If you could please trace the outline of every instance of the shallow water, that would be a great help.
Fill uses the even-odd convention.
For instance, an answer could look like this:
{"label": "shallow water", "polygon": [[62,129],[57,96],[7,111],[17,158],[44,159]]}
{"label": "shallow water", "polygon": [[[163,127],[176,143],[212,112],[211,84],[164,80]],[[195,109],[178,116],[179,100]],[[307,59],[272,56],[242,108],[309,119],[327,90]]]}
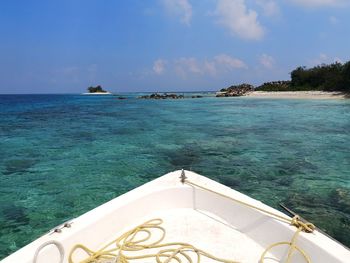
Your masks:
{"label": "shallow water", "polygon": [[91,97],[76,95],[0,95],[0,258],[4,257],[64,221],[77,216],[133,188],[170,171],[183,168],[195,171],[278,208],[278,204],[282,202],[308,219],[348,246],[350,242],[350,102],[346,100],[282,100],[247,98],[219,98],[209,97],[198,99],[172,100],[136,100],[134,94],[129,94],[127,100],[118,100],[114,97]]}

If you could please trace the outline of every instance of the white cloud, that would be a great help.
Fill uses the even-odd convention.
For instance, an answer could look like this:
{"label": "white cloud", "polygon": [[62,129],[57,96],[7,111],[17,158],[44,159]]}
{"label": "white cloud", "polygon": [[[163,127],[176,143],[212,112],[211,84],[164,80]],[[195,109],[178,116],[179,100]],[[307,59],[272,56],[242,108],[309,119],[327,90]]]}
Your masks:
{"label": "white cloud", "polygon": [[242,61],[236,58],[234,58],[226,54],[221,54],[214,57],[214,62],[215,60],[216,64],[221,65],[228,70],[236,69],[241,68],[247,68],[246,64]]}
{"label": "white cloud", "polygon": [[263,14],[268,17],[280,16],[280,9],[276,1],[272,0],[256,0],[256,2],[263,10]]}
{"label": "white cloud", "polygon": [[153,68],[153,70],[155,74],[159,75],[163,74],[163,73],[165,69],[166,61],[162,59],[157,59],[159,60],[154,61]]}
{"label": "white cloud", "polygon": [[222,25],[228,29],[232,34],[237,36],[243,39],[253,40],[257,40],[261,39],[264,35],[264,29],[260,24],[258,20],[258,15],[256,11],[247,8],[244,0],[218,0],[215,14],[218,18],[218,23]]}
{"label": "white cloud", "polygon": [[197,74],[203,74],[204,71],[203,70],[200,66],[196,58],[190,57],[191,58],[182,57],[182,58],[175,60],[175,72],[180,76],[183,78],[185,78],[186,77],[188,73]]}
{"label": "white cloud", "polygon": [[171,73],[174,73],[178,76],[185,79],[190,75],[208,75],[215,76],[219,74],[219,73],[230,72],[241,69],[247,69],[248,67],[245,62],[237,58],[231,56],[227,54],[219,54],[209,59],[200,60],[194,57],[183,57],[171,60],[158,59],[153,62],[153,73],[158,75],[162,75],[166,70]]}
{"label": "white cloud", "polygon": [[189,26],[192,18],[192,6],[188,0],[161,0],[164,6],[169,13],[175,15],[180,16],[180,21]]}
{"label": "white cloud", "polygon": [[315,66],[323,64],[335,63],[336,62],[343,63],[343,62],[340,58],[336,57],[333,58],[323,53],[321,53],[317,58],[311,59],[307,62],[309,62],[309,66]]}
{"label": "white cloud", "polygon": [[335,25],[337,25],[339,23],[339,19],[338,18],[334,16],[330,16],[329,19],[330,24]]}
{"label": "white cloud", "polygon": [[184,57],[177,60],[176,63],[177,64],[185,68],[186,68],[186,70],[190,72],[195,73],[201,74],[202,72],[196,58],[190,57],[191,58],[186,58]]}
{"label": "white cloud", "polygon": [[264,66],[264,67],[269,69],[273,68],[275,61],[275,59],[273,57],[266,54],[262,54],[259,59],[260,64]]}
{"label": "white cloud", "polygon": [[322,53],[316,58],[314,58],[310,60],[309,61],[310,66],[314,66],[329,62],[329,59],[327,55],[323,53]]}
{"label": "white cloud", "polygon": [[190,74],[201,75],[208,74],[214,76],[219,72],[223,72],[232,71],[236,69],[244,69],[248,68],[246,64],[243,61],[225,54],[220,54],[209,60],[200,61],[193,57],[183,57],[174,61],[175,73],[182,78],[186,78]]}
{"label": "white cloud", "polygon": [[348,0],[289,0],[289,1],[304,7],[339,7],[348,4]]}
{"label": "white cloud", "polygon": [[337,57],[335,57],[334,60],[334,62],[338,63],[342,63],[343,65],[344,61],[343,60]]}
{"label": "white cloud", "polygon": [[209,73],[209,74],[214,76],[215,75],[217,74],[217,70],[215,62],[211,61],[207,61],[207,59],[204,63],[204,70]]}
{"label": "white cloud", "polygon": [[319,57],[320,60],[324,61],[328,59],[328,56],[326,54],[322,53],[321,53]]}

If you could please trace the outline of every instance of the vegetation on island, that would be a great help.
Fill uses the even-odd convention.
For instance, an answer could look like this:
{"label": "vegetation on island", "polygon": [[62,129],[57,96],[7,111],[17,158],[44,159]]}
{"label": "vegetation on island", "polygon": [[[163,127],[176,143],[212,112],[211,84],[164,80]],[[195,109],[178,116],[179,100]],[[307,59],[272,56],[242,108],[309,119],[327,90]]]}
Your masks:
{"label": "vegetation on island", "polygon": [[271,81],[273,82],[268,82],[264,83],[261,85],[255,88],[255,90],[262,91],[290,91],[291,89],[291,81]]}
{"label": "vegetation on island", "polygon": [[86,89],[90,92],[88,93],[98,93],[96,92],[101,93],[107,93],[107,91],[103,90],[101,86],[99,85],[95,87],[91,86]]}
{"label": "vegetation on island", "polygon": [[256,88],[256,90],[263,91],[337,91],[346,93],[350,93],[350,61],[344,64],[337,62],[329,65],[325,64],[310,68],[302,67],[297,68],[291,72],[291,81],[281,81],[267,82]]}
{"label": "vegetation on island", "polygon": [[299,87],[305,90],[314,90],[333,91],[337,91],[350,92],[350,61],[344,64],[339,63],[335,63],[328,65],[323,64],[319,66],[308,69],[304,67],[300,67],[296,69],[291,72],[291,80],[292,78],[291,87]]}
{"label": "vegetation on island", "polygon": [[[299,67],[290,72],[291,80],[285,81],[276,81],[266,82],[256,88],[253,85],[245,83],[238,85],[233,85],[227,88],[222,89],[216,93],[216,97],[230,97],[243,96],[253,91],[325,91],[330,92],[335,91],[344,93],[348,97],[350,97],[350,61],[343,64],[338,62],[330,64],[323,64],[311,68]],[[153,93],[153,94],[141,96],[138,98],[145,99],[182,99],[186,96],[172,93]],[[99,85],[95,87],[91,85],[88,89],[89,93],[108,93]],[[192,96],[192,98],[199,98],[203,96]],[[120,97],[119,99],[124,99]]]}
{"label": "vegetation on island", "polygon": [[295,68],[290,74],[291,76],[291,80],[285,81],[276,81],[266,82],[259,86],[254,88],[254,86],[247,84],[234,85],[227,88],[222,89],[217,93],[216,97],[224,97],[243,96],[252,91],[322,91],[331,92],[335,91],[344,93],[348,97],[350,97],[350,61],[343,64],[338,62],[331,64],[324,64],[310,68],[302,67]]}

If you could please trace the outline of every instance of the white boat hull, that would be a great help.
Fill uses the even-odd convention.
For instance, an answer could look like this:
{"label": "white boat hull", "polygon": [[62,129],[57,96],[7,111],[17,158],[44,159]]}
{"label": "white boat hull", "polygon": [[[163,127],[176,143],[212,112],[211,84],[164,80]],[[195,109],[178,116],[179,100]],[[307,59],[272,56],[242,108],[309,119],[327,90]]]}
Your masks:
{"label": "white boat hull", "polygon": [[[34,255],[39,246],[45,242],[54,240],[63,246],[65,253],[63,262],[68,262],[68,254],[78,242],[92,249],[96,250],[136,226],[154,218],[161,218],[167,232],[165,242],[186,242],[219,257],[244,263],[258,263],[261,255],[268,246],[276,242],[285,241],[289,242],[296,231],[295,227],[273,218],[265,213],[235,202],[214,193],[182,183],[179,178],[181,171],[175,171],[159,178],[116,198],[102,205],[71,221],[71,227],[63,227],[60,233],[52,232],[41,237],[3,260],[2,263],[26,263],[33,262]],[[312,233],[301,232],[297,240],[297,245],[307,253],[313,263],[343,263],[350,262],[350,251],[346,248],[316,230]],[[285,216],[284,214],[258,201],[202,176],[186,170],[186,175],[191,181],[231,197],[272,212]],[[60,255],[55,245],[48,245],[40,251],[36,263],[53,263],[60,262]],[[268,253],[265,263],[279,262],[286,257],[289,246],[279,246]],[[291,263],[305,262],[301,255],[295,251]],[[74,257],[80,260],[86,256],[82,253],[77,253]],[[136,262],[148,263],[156,262],[152,259],[147,259]],[[201,262],[215,262],[205,258]]]}

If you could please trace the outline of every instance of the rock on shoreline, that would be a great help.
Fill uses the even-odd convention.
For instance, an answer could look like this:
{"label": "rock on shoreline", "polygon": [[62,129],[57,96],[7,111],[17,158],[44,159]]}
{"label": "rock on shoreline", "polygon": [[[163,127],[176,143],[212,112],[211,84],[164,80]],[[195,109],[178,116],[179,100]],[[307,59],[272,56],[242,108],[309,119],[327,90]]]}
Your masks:
{"label": "rock on shoreline", "polygon": [[234,85],[229,87],[225,89],[221,89],[216,95],[216,97],[232,97],[243,96],[250,92],[254,91],[254,86],[253,86],[249,84],[243,84],[239,85]]}
{"label": "rock on shoreline", "polygon": [[184,95],[171,94],[163,93],[165,94],[154,93],[150,95],[147,95],[141,96],[138,98],[143,99],[183,99],[184,97]]}

